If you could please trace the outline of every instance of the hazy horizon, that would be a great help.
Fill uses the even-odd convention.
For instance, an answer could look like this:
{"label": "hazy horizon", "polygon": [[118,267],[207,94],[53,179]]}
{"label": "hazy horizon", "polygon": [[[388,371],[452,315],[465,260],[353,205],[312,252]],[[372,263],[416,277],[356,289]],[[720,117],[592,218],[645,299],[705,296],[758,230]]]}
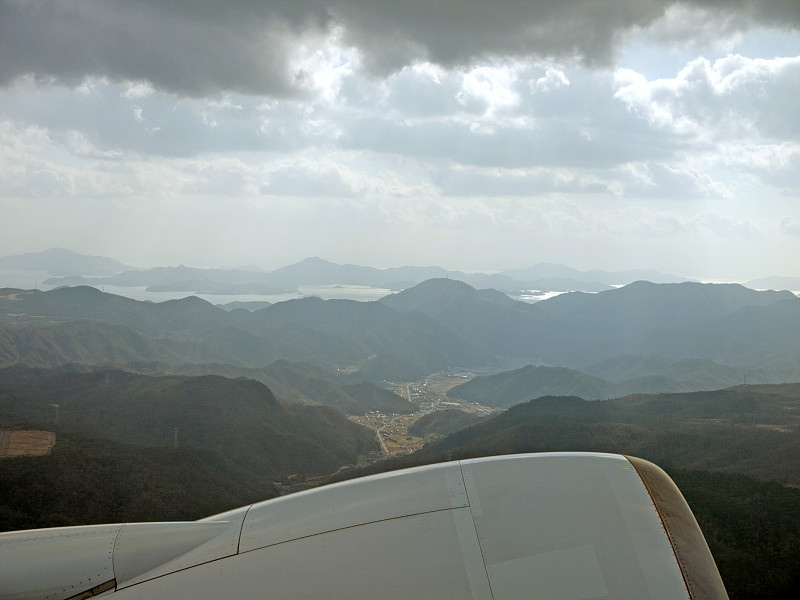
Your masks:
{"label": "hazy horizon", "polygon": [[25,3],[1,0],[0,56],[0,256],[60,247],[140,266],[184,264],[203,267],[255,264],[271,270],[315,255],[336,263],[378,267],[438,265],[450,270],[490,273],[551,261],[586,271],[648,269],[704,280],[743,281],[766,276],[800,276],[800,122],[796,107],[800,74],[800,4],[752,0],[663,2],[652,0],[542,2],[462,2],[360,3],[353,0],[303,0],[292,4],[240,0],[225,4],[114,2]]}
{"label": "hazy horizon", "polygon": [[[161,267],[185,267],[201,269],[214,269],[268,272],[309,260],[318,259],[335,264],[372,268],[382,270],[386,269],[410,267],[414,268],[439,267],[451,272],[462,272],[466,274],[499,274],[513,269],[534,267],[543,263],[528,264],[521,267],[509,267],[494,271],[484,271],[455,268],[433,264],[376,265],[365,263],[336,263],[320,256],[308,256],[294,262],[268,267],[254,263],[246,264],[188,264],[184,262],[177,262],[166,264],[131,264],[119,261],[127,267],[144,270]],[[746,283],[753,280],[769,278],[775,276],[770,274],[746,279],[734,279],[704,278],[677,272],[667,272],[646,268],[623,269],[601,268],[578,269],[572,265],[563,263],[545,263],[571,268],[585,272],[596,271],[615,272],[638,271],[652,271],[667,275],[705,283]],[[0,287],[12,284],[15,280],[14,274],[17,269],[0,268]],[[333,284],[317,286],[320,290],[333,287],[356,288],[363,287],[370,288],[371,286]],[[36,254],[52,250],[74,251],[67,248],[55,247],[21,254]],[[178,298],[184,296],[178,292],[145,295],[141,298],[161,295]],[[256,300],[259,294],[236,294],[249,300]],[[117,257],[93,254],[86,254],[86,256],[116,259]],[[43,273],[47,270],[31,270],[26,273]],[[0,256],[0,260],[12,256],[20,256],[20,254]],[[194,294],[200,296],[215,296],[215,294]],[[20,279],[20,283],[28,281],[31,277]],[[316,286],[302,286],[311,289]],[[386,293],[392,292],[387,289]]]}

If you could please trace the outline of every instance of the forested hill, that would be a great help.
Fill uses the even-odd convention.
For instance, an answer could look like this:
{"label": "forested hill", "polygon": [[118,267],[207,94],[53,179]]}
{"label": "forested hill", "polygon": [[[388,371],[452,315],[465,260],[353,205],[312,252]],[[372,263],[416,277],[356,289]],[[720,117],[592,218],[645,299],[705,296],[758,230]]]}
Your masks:
{"label": "forested hill", "polygon": [[417,459],[437,459],[443,456],[461,457],[523,452],[568,451],[593,451],[629,454],[650,460],[663,467],[720,470],[767,478],[777,478],[800,484],[800,384],[741,386],[719,391],[630,396],[611,400],[587,401],[577,397],[542,397],[514,406],[502,413],[449,436],[440,442],[424,447],[417,455]]}
{"label": "forested hill", "polygon": [[331,406],[347,414],[361,415],[369,411],[403,414],[415,412],[416,405],[392,392],[369,381],[349,382],[349,378],[340,376],[312,364],[279,360],[265,367],[259,368],[239,367],[222,363],[175,364],[153,361],[129,362],[124,365],[125,370],[148,375],[218,375],[230,378],[241,377],[262,382],[281,400],[306,404]]}
{"label": "forested hill", "polygon": [[281,359],[297,362],[308,362],[333,370],[344,367],[364,379],[415,378],[449,366],[478,365],[490,360],[491,354],[470,345],[445,327],[422,314],[395,311],[379,303],[310,298],[271,305],[256,312],[223,310],[195,297],[160,303],[139,302],[83,286],[47,291],[0,289],[0,366],[20,365],[50,367],[73,362],[92,364],[121,364],[138,361],[156,361],[174,364],[218,363],[257,369]]}
{"label": "forested hill", "polygon": [[[513,300],[495,289],[477,290],[459,281],[435,278],[376,302],[306,298],[277,303],[253,312],[242,310],[227,311],[194,297],[160,303],[139,302],[86,287],[67,288],[47,291],[0,289],[0,366],[18,365],[47,367],[76,362],[99,365],[154,361],[174,365],[213,364],[259,370],[280,360],[311,364],[361,380],[414,380],[445,368],[475,368],[509,358],[508,364],[532,363],[576,369],[592,366],[591,376],[611,380],[617,369],[612,362],[647,357],[676,362],[691,360],[759,374],[750,380],[776,382],[800,380],[800,300],[790,292],[755,291],[737,285],[636,283],[595,294],[569,293],[531,305]],[[704,380],[693,375],[674,386],[642,386],[599,393],[598,397],[633,391],[703,389],[705,381],[721,383],[717,376]]]}
{"label": "forested hill", "polygon": [[703,359],[676,361],[664,359],[629,357],[629,359],[610,360],[597,367],[598,371],[640,372],[645,374],[633,378],[611,381],[566,368],[529,365],[523,368],[475,378],[448,390],[447,396],[501,408],[506,408],[528,400],[543,396],[577,396],[589,400],[616,398],[632,394],[653,393],[670,393],[718,389],[738,384],[748,380],[753,383],[764,382],[778,376],[767,369],[749,369],[728,367]]}
{"label": "forested hill", "polygon": [[300,472],[305,475],[330,473],[376,447],[374,432],[350,422],[339,411],[323,406],[285,405],[278,403],[267,387],[257,381],[209,376],[196,377],[180,376],[151,377],[118,371],[98,371],[86,373],[52,373],[39,369],[12,368],[0,370],[0,416],[5,426],[21,423],[52,429],[54,425],[54,403],[59,405],[59,432],[147,447],[173,447],[176,434],[178,445],[210,450],[238,464],[276,478]]}
{"label": "forested hill", "polygon": [[52,453],[48,456],[1,459],[0,464],[0,531],[121,522],[194,520],[271,498],[277,495],[273,474],[244,467],[216,452],[194,447],[146,447],[100,439],[87,438],[75,433],[59,433]]}
{"label": "forested hill", "polygon": [[734,284],[702,284],[690,282],[658,285],[640,280],[624,287],[593,294],[578,292],[560,295],[532,305],[515,301],[492,290],[476,290],[460,282],[438,278],[380,300],[396,310],[419,311],[440,322],[471,344],[497,355],[523,357],[534,363],[576,368],[597,363],[602,360],[627,356],[658,356],[673,360],[706,359],[727,365],[751,368],[773,367],[784,371],[782,376],[800,378],[800,345],[796,342],[800,327],[800,300],[790,292],[756,291]]}

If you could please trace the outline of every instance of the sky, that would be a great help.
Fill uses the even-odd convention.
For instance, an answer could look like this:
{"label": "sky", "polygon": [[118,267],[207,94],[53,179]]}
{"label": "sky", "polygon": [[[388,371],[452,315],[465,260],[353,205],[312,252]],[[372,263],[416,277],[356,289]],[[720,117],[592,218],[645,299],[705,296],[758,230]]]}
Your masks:
{"label": "sky", "polygon": [[708,280],[744,280],[771,275],[800,276],[800,3],[795,0],[560,0],[369,0],[0,0],[0,256],[60,247],[143,266],[166,265],[279,267],[312,256],[368,266],[437,265],[452,269],[491,272],[554,261],[582,269],[652,269]]}

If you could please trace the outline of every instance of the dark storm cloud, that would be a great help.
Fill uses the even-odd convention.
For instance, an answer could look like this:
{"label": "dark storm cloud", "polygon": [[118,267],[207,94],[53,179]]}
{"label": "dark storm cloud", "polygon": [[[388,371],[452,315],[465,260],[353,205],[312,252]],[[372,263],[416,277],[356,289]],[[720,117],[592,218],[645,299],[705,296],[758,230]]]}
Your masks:
{"label": "dark storm cloud", "polygon": [[[491,3],[484,0],[369,0],[268,0],[57,0],[0,0],[0,84],[27,74],[72,85],[91,75],[116,80],[149,81],[157,88],[195,97],[225,90],[246,93],[280,95],[304,89],[307,75],[297,63],[297,51],[315,47],[332,32],[338,32],[343,43],[358,47],[367,70],[384,74],[420,59],[450,66],[493,55],[579,57],[587,64],[609,63],[624,31],[650,25],[676,3],[659,0],[499,0]],[[735,14],[739,19],[787,28],[800,24],[800,4],[794,0],[752,1],[693,0],[681,4],[714,13]]]}
{"label": "dark storm cloud", "polygon": [[89,76],[131,81],[146,80],[158,88],[192,96],[211,94],[224,90],[235,90],[246,93],[283,94],[302,86],[302,73],[292,72],[287,59],[294,45],[305,36],[314,36],[326,30],[328,16],[310,5],[307,10],[291,9],[292,4],[279,2],[147,0],[0,0],[0,82],[7,82],[21,75],[30,74],[68,84],[76,84]]}

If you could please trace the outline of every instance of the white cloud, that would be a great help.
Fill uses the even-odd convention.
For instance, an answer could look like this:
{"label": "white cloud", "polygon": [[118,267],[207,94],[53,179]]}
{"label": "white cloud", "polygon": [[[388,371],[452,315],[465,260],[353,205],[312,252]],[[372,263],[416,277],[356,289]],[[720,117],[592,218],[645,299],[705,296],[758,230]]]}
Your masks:
{"label": "white cloud", "polygon": [[531,91],[536,92],[547,92],[571,85],[570,84],[569,80],[563,70],[555,67],[548,67],[544,76],[540,77],[530,84]]}
{"label": "white cloud", "polygon": [[277,169],[269,174],[268,183],[261,188],[261,193],[282,196],[352,197],[356,197],[362,194],[363,190],[357,176],[342,166],[328,166],[322,167],[307,164],[299,165]]}
{"label": "white cloud", "polygon": [[127,84],[127,88],[120,94],[124,99],[134,100],[146,97],[151,95],[156,91],[151,84],[147,82],[132,82]]}
{"label": "white cloud", "polygon": [[686,65],[675,77],[648,81],[644,76],[626,69],[619,70],[616,74],[618,89],[614,95],[632,111],[644,117],[654,126],[674,131],[683,135],[707,136],[717,140],[748,138],[755,139],[796,140],[800,134],[800,127],[795,116],[795,99],[800,91],[800,56],[768,59],[750,59],[735,54],[712,62],[704,58],[697,58]]}
{"label": "white cloud", "polygon": [[800,238],[800,220],[798,220],[793,217],[786,216],[781,220],[780,227],[782,232],[786,235],[794,237]]}
{"label": "white cloud", "polygon": [[618,181],[625,195],[636,198],[658,198],[682,201],[700,198],[724,198],[729,197],[733,194],[725,185],[713,179],[706,171],[679,163],[665,164],[657,162],[645,163],[638,162],[627,164],[618,170],[619,176]]}

